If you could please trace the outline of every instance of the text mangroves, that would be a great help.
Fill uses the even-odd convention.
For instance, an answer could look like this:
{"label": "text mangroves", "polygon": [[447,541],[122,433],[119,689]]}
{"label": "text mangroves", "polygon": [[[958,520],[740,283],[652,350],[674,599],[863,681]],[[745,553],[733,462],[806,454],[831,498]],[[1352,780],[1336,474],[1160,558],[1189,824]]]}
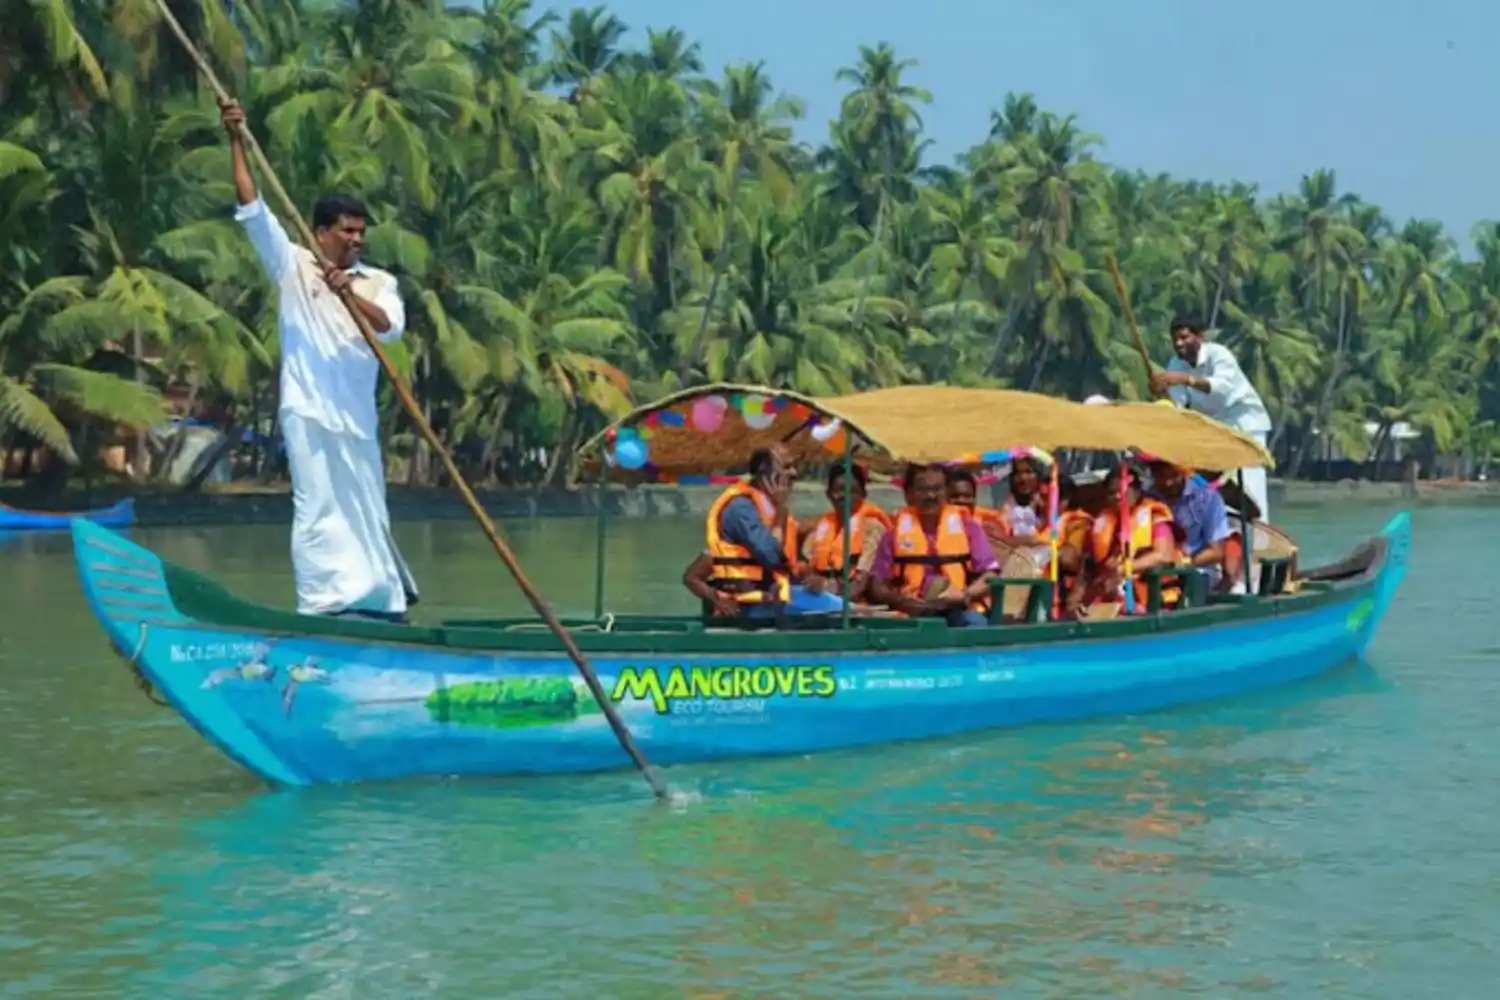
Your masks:
{"label": "text mangroves", "polygon": [[724,702],[743,702],[773,698],[800,699],[831,699],[839,690],[834,667],[829,664],[750,665],[727,664],[707,666],[629,666],[622,668],[612,689],[611,699],[617,703],[627,699],[650,702],[658,714],[670,714],[674,703],[711,701]]}

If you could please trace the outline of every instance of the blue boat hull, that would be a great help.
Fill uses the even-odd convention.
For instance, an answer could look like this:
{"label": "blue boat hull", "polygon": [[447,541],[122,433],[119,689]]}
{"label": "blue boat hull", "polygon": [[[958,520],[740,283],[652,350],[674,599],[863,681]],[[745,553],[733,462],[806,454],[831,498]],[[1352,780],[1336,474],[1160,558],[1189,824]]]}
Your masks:
{"label": "blue boat hull", "polygon": [[67,530],[74,520],[82,520],[104,527],[119,529],[132,526],[135,518],[134,498],[126,498],[109,507],[86,512],[60,512],[24,510],[0,504],[0,531]]}
{"label": "blue boat hull", "polygon": [[[1377,564],[1313,602],[1288,601],[1283,612],[1125,636],[913,651],[805,651],[775,655],[591,654],[590,659],[647,756],[663,765],[745,756],[802,753],[1034,723],[1147,711],[1266,688],[1315,676],[1362,654],[1404,575],[1411,525],[1403,513],[1384,529]],[[272,783],[296,785],[434,775],[576,772],[621,767],[629,763],[571,664],[561,653],[442,648],[231,628],[191,619],[176,608],[156,556],[112,534],[80,522],[73,531],[85,593],[113,643],[199,732],[240,763]]]}

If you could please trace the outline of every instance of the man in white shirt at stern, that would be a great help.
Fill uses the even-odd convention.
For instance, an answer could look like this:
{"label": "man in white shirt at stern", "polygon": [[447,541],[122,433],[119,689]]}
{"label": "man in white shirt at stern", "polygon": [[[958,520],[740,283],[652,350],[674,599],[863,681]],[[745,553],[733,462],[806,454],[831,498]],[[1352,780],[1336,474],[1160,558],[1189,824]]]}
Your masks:
{"label": "man in white shirt at stern", "polygon": [[[1169,397],[1179,406],[1199,412],[1255,439],[1265,446],[1271,429],[1271,421],[1263,402],[1231,351],[1221,344],[1205,342],[1201,325],[1193,320],[1179,316],[1173,319],[1170,328],[1176,354],[1164,371],[1153,371],[1150,389],[1157,397]],[[1260,520],[1269,521],[1267,470],[1263,467],[1241,469],[1244,493],[1258,506]]]}
{"label": "man in white shirt at stern", "polygon": [[382,343],[394,342],[403,334],[406,313],[393,275],[359,262],[369,212],[360,201],[344,196],[325,196],[316,204],[311,225],[322,252],[334,265],[324,271],[310,250],[295,244],[258,194],[239,129],[245,114],[235,101],[220,108],[229,137],[238,209],[235,214],[277,290],[280,347],[279,418],[292,480],[294,515],[291,545],[298,611],[303,614],[370,617],[402,622],[418,595],[410,573],[391,537],[376,406],[379,365],[337,292],[346,287]]}

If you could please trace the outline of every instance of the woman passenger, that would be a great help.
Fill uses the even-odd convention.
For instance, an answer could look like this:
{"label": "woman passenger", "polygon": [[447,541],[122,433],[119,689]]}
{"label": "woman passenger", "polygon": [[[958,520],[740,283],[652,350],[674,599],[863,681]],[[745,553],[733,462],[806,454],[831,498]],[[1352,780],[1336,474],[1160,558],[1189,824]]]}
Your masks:
{"label": "woman passenger", "polygon": [[841,523],[843,517],[845,488],[851,486],[850,501],[852,532],[850,536],[850,557],[854,560],[850,581],[850,599],[861,600],[868,585],[869,575],[882,539],[893,523],[891,518],[867,499],[867,470],[859,465],[852,465],[852,482],[846,482],[843,464],[831,466],[828,473],[826,493],[831,509],[814,523],[805,538],[802,554],[806,568],[802,582],[807,588],[835,594],[841,592],[844,534]]}
{"label": "woman passenger", "polygon": [[[1140,471],[1132,467],[1126,496],[1127,520],[1132,567],[1135,607],[1138,613],[1145,612],[1150,585],[1138,575],[1157,567],[1177,564],[1179,557],[1171,509],[1159,501],[1145,496],[1140,487]],[[1102,510],[1093,520],[1090,535],[1089,563],[1080,600],[1069,599],[1074,608],[1094,604],[1121,604],[1124,599],[1124,566],[1121,556],[1118,497],[1120,470],[1116,466],[1106,478]],[[1175,606],[1180,600],[1180,585],[1175,579],[1163,580],[1163,606]]]}

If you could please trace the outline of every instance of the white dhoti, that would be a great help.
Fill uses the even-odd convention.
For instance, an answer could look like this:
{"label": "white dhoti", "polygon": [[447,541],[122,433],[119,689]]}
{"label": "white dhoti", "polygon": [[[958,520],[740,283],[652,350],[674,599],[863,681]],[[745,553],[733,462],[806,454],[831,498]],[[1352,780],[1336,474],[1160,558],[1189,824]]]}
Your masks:
{"label": "white dhoti", "polygon": [[[1243,491],[1247,497],[1253,501],[1259,510],[1259,519],[1267,522],[1271,521],[1268,492],[1268,474],[1266,468],[1262,467],[1246,468],[1238,470],[1243,479]],[[1267,446],[1268,436],[1265,432],[1253,432],[1244,432],[1254,438],[1263,446]]]}
{"label": "white dhoti", "polygon": [[[1243,494],[1259,508],[1259,522],[1269,522],[1268,475],[1266,468],[1262,466],[1236,470]],[[1261,568],[1252,559],[1251,580],[1248,588],[1242,576],[1235,582],[1231,592],[1239,594],[1247,593],[1247,589],[1258,589]],[[1253,540],[1248,547],[1251,553],[1263,545],[1262,533],[1252,527],[1251,536]],[[1267,444],[1268,436],[1265,432],[1245,431],[1249,436],[1255,438],[1263,447]]]}
{"label": "white dhoti", "polygon": [[294,510],[291,545],[298,611],[305,614],[330,614],[345,611],[363,611],[400,615],[418,598],[415,583],[391,536],[379,441],[336,432],[291,413],[282,415],[282,433],[292,479]]}

